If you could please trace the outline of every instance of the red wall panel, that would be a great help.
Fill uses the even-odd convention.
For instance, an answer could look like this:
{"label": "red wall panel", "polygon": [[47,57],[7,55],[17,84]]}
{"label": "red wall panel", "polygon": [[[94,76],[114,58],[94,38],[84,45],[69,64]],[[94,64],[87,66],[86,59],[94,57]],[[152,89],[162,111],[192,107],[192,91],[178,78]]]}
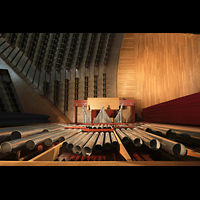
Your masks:
{"label": "red wall panel", "polygon": [[190,95],[179,98],[169,101],[152,106],[143,109],[142,118],[143,116],[143,121],[147,122],[168,123],[175,124],[196,125],[200,125],[200,93],[196,93],[191,95]]}

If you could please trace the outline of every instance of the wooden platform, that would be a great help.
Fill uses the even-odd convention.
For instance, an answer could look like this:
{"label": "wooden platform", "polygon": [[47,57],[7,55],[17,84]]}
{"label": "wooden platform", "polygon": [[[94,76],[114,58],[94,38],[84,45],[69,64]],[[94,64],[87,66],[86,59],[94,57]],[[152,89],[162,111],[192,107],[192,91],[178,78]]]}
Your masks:
{"label": "wooden platform", "polygon": [[77,162],[72,161],[64,162],[44,161],[37,161],[33,162],[25,161],[1,161],[0,164],[0,166],[200,166],[200,162],[198,161],[181,161],[183,162],[175,161],[145,161],[147,162],[141,161],[137,161],[133,162],[129,161],[100,161],[84,162],[75,161]]}
{"label": "wooden platform", "polygon": [[[90,156],[77,155],[72,153],[72,151],[63,149],[61,144],[65,141],[59,143],[58,141],[54,143],[51,147],[46,147],[45,145],[41,144],[36,148],[32,150],[24,149],[20,149],[19,151],[8,154],[8,158],[6,154],[0,154],[1,156],[0,166],[200,166],[200,151],[199,147],[191,146],[186,146],[187,150],[187,155],[181,157],[177,157],[169,154],[162,149],[155,151],[149,148],[145,144],[140,147],[135,147],[131,141],[127,144],[122,143],[122,142],[118,135],[115,131],[116,128],[128,128],[128,127],[132,128],[138,123],[130,124],[132,123],[114,124],[110,123],[112,129],[86,129],[86,125],[81,124],[77,124],[77,126],[72,126],[72,128],[82,128],[83,132],[99,131],[100,132],[112,131],[115,135],[119,144],[119,149],[114,149],[108,151],[104,148],[102,153],[98,153],[94,151]],[[193,127],[192,130],[196,130],[199,131],[199,127]],[[180,128],[185,128],[182,126],[177,126]],[[191,126],[187,129],[191,130]],[[66,129],[68,126],[66,123]]]}
{"label": "wooden platform", "polygon": [[[135,152],[131,152],[126,145],[123,144],[114,130],[115,129],[109,129],[113,131],[117,139],[120,146],[119,151],[115,156],[118,156],[118,160],[121,156],[121,161],[109,161],[106,159],[102,159],[102,161],[96,161],[99,159],[94,159],[95,155],[91,155],[91,158],[84,159],[78,158],[74,154],[75,159],[71,159],[74,161],[71,161],[70,159],[63,161],[59,161],[58,158],[64,152],[68,153],[62,149],[62,142],[54,145],[55,146],[51,147],[38,155],[26,161],[20,161],[20,157],[18,161],[0,161],[0,166],[200,166],[200,153],[199,153],[187,148],[187,156],[182,159],[184,160],[176,161],[152,161],[149,156],[149,158],[144,161],[140,161],[140,158],[136,158],[140,156],[142,154],[137,155],[137,151]],[[133,156],[135,156],[135,157],[137,161],[133,161]]]}

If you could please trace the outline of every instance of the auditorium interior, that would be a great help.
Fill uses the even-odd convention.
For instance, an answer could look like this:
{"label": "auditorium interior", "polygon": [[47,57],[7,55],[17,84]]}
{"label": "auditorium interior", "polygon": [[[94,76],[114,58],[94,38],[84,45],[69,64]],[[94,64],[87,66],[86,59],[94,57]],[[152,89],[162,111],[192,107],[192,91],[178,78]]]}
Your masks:
{"label": "auditorium interior", "polygon": [[0,33],[0,166],[200,166],[200,33],[195,33]]}

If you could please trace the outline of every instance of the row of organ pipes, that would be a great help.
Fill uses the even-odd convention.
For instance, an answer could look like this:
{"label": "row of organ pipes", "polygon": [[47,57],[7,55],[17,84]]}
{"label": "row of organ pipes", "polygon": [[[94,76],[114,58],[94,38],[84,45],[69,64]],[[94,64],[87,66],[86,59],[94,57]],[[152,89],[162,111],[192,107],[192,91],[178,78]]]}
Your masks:
{"label": "row of organ pipes", "polygon": [[63,155],[69,153],[86,157],[94,155],[106,154],[109,152],[119,154],[120,149],[120,145],[128,146],[133,149],[136,148],[137,152],[143,146],[151,152],[163,151],[178,159],[187,157],[188,148],[195,149],[198,155],[200,140],[200,130],[197,129],[193,130],[186,130],[180,127],[170,127],[170,125],[166,126],[161,124],[145,123],[137,123],[133,124],[94,124],[90,125],[82,124],[46,124],[12,127],[4,128],[0,128],[0,159],[10,155],[11,153],[15,153],[25,149],[29,151],[36,149],[40,144],[46,147],[50,147],[54,144],[62,143],[61,153],[57,160],[64,160]]}
{"label": "row of organ pipes", "polygon": [[[100,111],[96,117],[93,122],[96,123],[112,123],[112,121],[107,114],[103,105],[102,106],[102,107]],[[122,123],[122,115],[123,103],[122,103],[119,110],[117,115],[116,115],[114,119],[114,123]],[[86,112],[84,106],[82,106],[83,112],[83,123],[91,123],[91,116],[89,117]]]}

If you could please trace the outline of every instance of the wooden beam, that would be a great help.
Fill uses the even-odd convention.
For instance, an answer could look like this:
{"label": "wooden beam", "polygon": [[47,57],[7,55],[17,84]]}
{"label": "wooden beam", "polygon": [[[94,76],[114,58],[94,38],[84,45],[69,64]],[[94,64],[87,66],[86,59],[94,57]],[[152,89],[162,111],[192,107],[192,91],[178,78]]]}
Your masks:
{"label": "wooden beam", "polygon": [[37,161],[53,161],[57,158],[60,153],[60,149],[62,145],[63,142],[46,151],[33,158],[28,161],[28,162]]}
{"label": "wooden beam", "polygon": [[85,161],[67,161],[63,162],[55,161],[36,161],[32,162],[26,161],[0,161],[0,166],[200,166],[200,161],[155,161],[110,161]]}
{"label": "wooden beam", "polygon": [[120,153],[126,160],[127,161],[132,161],[131,157],[130,156],[126,150],[124,146],[118,136],[114,130],[112,126],[111,126],[116,137],[118,141],[120,148],[119,153],[120,151]]}
{"label": "wooden beam", "polygon": [[105,110],[107,110],[108,105],[110,109],[113,110],[119,110],[119,98],[88,98],[87,103],[88,108],[90,105],[90,109],[93,110],[101,110],[103,104]]}

